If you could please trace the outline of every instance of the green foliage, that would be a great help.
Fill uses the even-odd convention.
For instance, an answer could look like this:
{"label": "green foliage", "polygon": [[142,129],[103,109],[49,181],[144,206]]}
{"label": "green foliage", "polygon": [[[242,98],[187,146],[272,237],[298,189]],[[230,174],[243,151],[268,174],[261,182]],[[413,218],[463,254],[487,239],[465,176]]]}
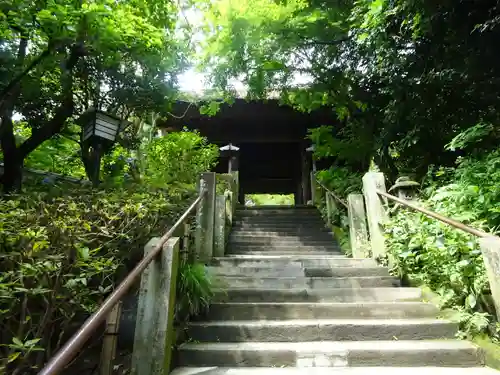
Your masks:
{"label": "green foliage", "polygon": [[293,194],[291,195],[266,194],[265,194],[250,194],[246,195],[247,205],[249,204],[258,206],[269,205],[277,205],[294,206],[294,198]]}
{"label": "green foliage", "polygon": [[207,312],[212,299],[214,295],[214,290],[216,286],[216,282],[208,272],[208,268],[202,263],[191,263],[183,260],[180,265],[178,272],[179,274],[177,284],[176,299],[176,310],[175,314],[177,323],[181,323],[201,315]]}
{"label": "green foliage", "polygon": [[[102,175],[104,182],[98,190],[87,185],[55,182],[52,177],[29,177],[23,195],[11,195],[0,201],[0,333],[0,357],[6,359],[0,365],[24,373],[32,372],[57,350],[69,334],[82,323],[82,319],[95,310],[103,299],[143,255],[143,247],[151,237],[163,235],[168,227],[177,219],[197,194],[195,187],[199,174],[212,166],[217,156],[217,147],[209,144],[198,134],[185,131],[154,139],[146,147],[144,174],[142,179],[133,152],[117,144],[104,158]],[[206,310],[212,294],[212,283],[202,264],[183,263],[179,271],[177,320],[188,319]],[[71,168],[52,146],[60,140],[53,139],[31,154],[32,167],[45,168],[50,157],[55,161],[53,171],[63,172],[63,167]]]}
{"label": "green foliage", "polygon": [[[494,315],[489,287],[482,256],[476,238],[459,230],[419,213],[412,212],[399,208],[386,227],[388,249],[396,262],[395,270],[400,276],[407,275],[430,287],[442,297],[443,307],[450,307],[457,310],[455,316],[467,333],[474,334],[487,331],[494,336],[498,334],[493,323]],[[500,223],[499,211],[496,204],[500,198],[497,186],[500,182],[500,175],[498,167],[500,162],[500,152],[496,151],[484,157],[461,159],[457,167],[446,179],[451,182],[439,187],[436,182],[430,182],[424,193],[428,198],[421,204],[430,209],[463,222],[477,228],[492,231],[498,230]]]}
{"label": "green foliage", "polygon": [[195,192],[182,190],[152,190],[140,185],[133,185],[128,188],[97,190],[79,185],[58,184],[45,181],[39,184],[30,184],[30,190],[24,194],[0,201],[0,303],[1,343],[8,345],[0,347],[2,358],[8,358],[9,366],[14,366],[28,374],[35,365],[40,366],[61,344],[61,340],[81,323],[84,316],[95,310],[99,303],[113,288],[115,284],[136,261],[142,257],[143,247],[152,236],[160,236],[185,208],[186,203],[193,199]]}
{"label": "green foliage", "polygon": [[201,173],[211,169],[216,163],[219,151],[216,145],[210,145],[205,138],[201,137],[197,132],[182,131],[169,133],[167,135],[153,139],[146,147],[146,153],[143,161],[144,177],[145,181],[156,186],[175,183],[180,184],[192,183],[192,181],[196,181]]}
{"label": "green foliage", "polygon": [[[205,22],[202,29],[206,36],[200,47],[202,51],[199,64],[211,77],[212,82],[221,92],[231,92],[233,79],[237,79],[248,85],[247,96],[251,98],[279,97],[285,103],[307,113],[322,106],[331,108],[332,116],[338,118],[334,129],[323,127],[317,130],[330,145],[326,154],[318,148],[318,158],[322,153],[350,163],[356,162],[365,171],[372,157],[389,179],[394,180],[401,174],[414,174],[418,180],[425,175],[429,165],[452,166],[458,154],[444,148],[456,135],[480,122],[498,129],[500,105],[496,98],[500,81],[491,78],[500,76],[500,55],[496,47],[499,36],[500,7],[494,2],[449,2],[397,0],[317,1],[289,1],[245,0],[236,2],[227,0],[199,0],[195,3],[202,9]],[[488,149],[494,149],[498,144],[498,130],[493,130]],[[485,144],[490,135],[483,133]],[[452,149],[460,144],[450,144]]]}
{"label": "green foliage", "polygon": [[[85,171],[80,155],[80,148],[77,141],[68,137],[61,135],[56,135],[51,139],[44,142],[25,159],[24,165],[28,168],[47,172],[51,172],[77,178],[86,178]],[[15,124],[14,131],[17,143],[21,144],[32,135],[32,131],[26,122],[19,122]]]}
{"label": "green foliage", "polygon": [[[91,107],[106,111],[123,118],[137,119],[151,113],[165,111],[167,102],[174,93],[175,75],[184,64],[184,49],[175,37],[177,2],[141,1],[129,0],[120,2],[96,1],[90,3],[59,0],[44,4],[24,3],[14,0],[6,0],[0,6],[0,38],[2,42],[0,49],[0,117],[3,121],[0,136],[6,171],[3,181],[5,191],[19,190],[20,170],[25,159],[42,143],[60,134],[71,135],[78,140],[80,131],[73,126],[76,119]],[[14,111],[23,116],[26,126],[31,129],[31,134],[20,144],[15,145],[13,123]],[[68,151],[59,143],[61,153]],[[74,157],[71,152],[67,157]]]}
{"label": "green foliage", "polygon": [[343,167],[333,166],[326,170],[319,170],[316,175],[317,179],[329,189],[345,200],[350,193],[361,193],[362,189],[362,173],[352,172],[349,168]]}
{"label": "green foliage", "polygon": [[[347,196],[352,193],[358,193],[361,189],[361,174],[353,172],[348,168],[332,166],[329,170],[321,170],[316,173],[316,177],[319,182],[339,198],[345,202],[347,201]],[[350,247],[349,226],[346,207],[335,198],[331,196],[332,210],[329,224],[343,252],[347,255],[351,255],[352,251]],[[315,204],[321,212],[326,222],[328,217],[327,212],[327,205],[326,201],[328,193],[322,186],[318,186],[316,190],[316,200]]]}

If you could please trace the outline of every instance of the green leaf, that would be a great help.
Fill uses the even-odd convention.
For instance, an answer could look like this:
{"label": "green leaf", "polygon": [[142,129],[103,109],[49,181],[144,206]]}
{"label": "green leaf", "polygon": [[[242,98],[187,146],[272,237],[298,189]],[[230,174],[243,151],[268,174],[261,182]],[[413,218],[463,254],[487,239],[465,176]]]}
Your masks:
{"label": "green leaf", "polygon": [[19,356],[20,356],[21,352],[13,352],[15,353],[11,353],[8,358],[8,363],[14,362]]}
{"label": "green leaf", "polygon": [[38,343],[41,339],[40,338],[36,338],[34,339],[33,339],[26,341],[24,345],[27,347],[32,347]]}

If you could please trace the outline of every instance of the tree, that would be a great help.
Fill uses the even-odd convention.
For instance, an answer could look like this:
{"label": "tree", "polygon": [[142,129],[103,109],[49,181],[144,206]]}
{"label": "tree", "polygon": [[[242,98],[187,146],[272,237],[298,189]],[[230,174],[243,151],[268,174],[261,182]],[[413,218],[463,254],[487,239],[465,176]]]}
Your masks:
{"label": "tree", "polygon": [[[104,0],[94,1],[77,1],[59,0],[41,3],[19,0],[10,0],[0,5],[0,63],[3,67],[0,73],[0,141],[5,168],[3,178],[4,191],[8,192],[21,186],[21,172],[24,160],[39,145],[57,134],[69,134],[74,137],[74,120],[90,107],[99,108],[124,117],[141,114],[164,105],[167,96],[171,96],[175,81],[175,75],[183,63],[183,51],[174,38],[175,21],[177,14],[175,5],[154,0],[117,2]],[[32,131],[29,138],[17,145],[14,135],[13,113],[21,114]]]}
{"label": "tree", "polygon": [[[498,26],[500,11],[496,0],[477,2],[460,1],[360,0],[355,1],[297,0],[286,1],[244,0],[237,2],[227,0],[199,1],[203,3],[207,21],[204,29],[207,35],[200,61],[212,75],[212,82],[219,87],[227,87],[231,78],[239,78],[249,85],[249,96],[264,97],[277,94],[286,102],[306,112],[322,104],[334,107],[339,118],[344,122],[343,131],[332,130],[336,141],[329,152],[348,159],[345,150],[365,150],[390,177],[409,172],[422,177],[430,164],[451,165],[458,154],[444,150],[444,146],[463,130],[480,122],[499,124],[500,54],[496,46],[500,33]],[[293,78],[298,73],[309,78],[308,82],[299,84]]]}

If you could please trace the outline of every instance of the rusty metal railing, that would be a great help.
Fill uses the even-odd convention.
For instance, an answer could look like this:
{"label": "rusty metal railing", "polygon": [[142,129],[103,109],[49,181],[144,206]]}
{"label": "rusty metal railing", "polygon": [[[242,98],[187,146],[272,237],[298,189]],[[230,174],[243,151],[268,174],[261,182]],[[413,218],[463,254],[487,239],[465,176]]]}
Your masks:
{"label": "rusty metal railing", "polygon": [[348,209],[348,206],[346,202],[333,192],[329,189],[322,183],[317,179],[316,178],[316,183],[323,189],[324,189],[326,193],[330,195],[338,202]]}
{"label": "rusty metal railing", "polygon": [[449,218],[427,209],[419,206],[408,201],[397,197],[387,193],[387,192],[380,190],[375,190],[378,194],[384,197],[401,204],[409,208],[422,213],[426,215],[434,218],[449,225],[478,237],[488,237],[492,236],[492,234],[473,228],[462,223],[456,220]]}
{"label": "rusty metal railing", "polygon": [[124,297],[126,293],[137,280],[148,266],[161,251],[164,245],[197,207],[201,202],[206,194],[206,190],[203,190],[197,198],[166,233],[160,239],[158,243],[132,270],[110,295],[106,298],[97,311],[92,314],[62,348],[55,354],[37,375],[56,375],[67,366],[77,353],[89,339],[96,330],[104,321],[115,305]]}

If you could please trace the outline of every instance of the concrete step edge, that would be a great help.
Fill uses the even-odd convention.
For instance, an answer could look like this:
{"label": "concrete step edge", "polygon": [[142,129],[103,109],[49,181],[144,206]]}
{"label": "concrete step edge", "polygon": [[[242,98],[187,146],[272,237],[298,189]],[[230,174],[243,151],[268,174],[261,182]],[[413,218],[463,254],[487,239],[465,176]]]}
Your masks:
{"label": "concrete step edge", "polygon": [[304,367],[201,367],[179,367],[173,370],[172,375],[306,375],[372,375],[376,374],[391,375],[422,375],[426,373],[430,375],[500,375],[500,371],[485,367],[433,367],[429,366],[421,367],[387,367],[309,367],[306,371]]}
{"label": "concrete step edge", "polygon": [[309,353],[313,352],[320,353],[324,353],[333,352],[341,350],[379,351],[388,350],[395,350],[403,352],[410,350],[434,351],[444,349],[465,349],[478,350],[478,347],[468,341],[456,340],[380,340],[372,341],[331,341],[309,342],[251,342],[229,343],[222,342],[202,343],[198,343],[188,342],[180,346],[180,350],[210,350],[219,351],[246,350],[263,352],[274,351],[291,351]]}
{"label": "concrete step edge", "polygon": [[365,327],[388,326],[405,326],[438,325],[450,325],[456,327],[457,323],[448,320],[433,318],[414,318],[392,319],[372,319],[368,318],[350,319],[295,319],[273,320],[215,320],[195,322],[189,322],[187,326],[200,327],[244,327],[248,329],[252,328],[267,327],[299,327],[344,326],[360,326]]}

